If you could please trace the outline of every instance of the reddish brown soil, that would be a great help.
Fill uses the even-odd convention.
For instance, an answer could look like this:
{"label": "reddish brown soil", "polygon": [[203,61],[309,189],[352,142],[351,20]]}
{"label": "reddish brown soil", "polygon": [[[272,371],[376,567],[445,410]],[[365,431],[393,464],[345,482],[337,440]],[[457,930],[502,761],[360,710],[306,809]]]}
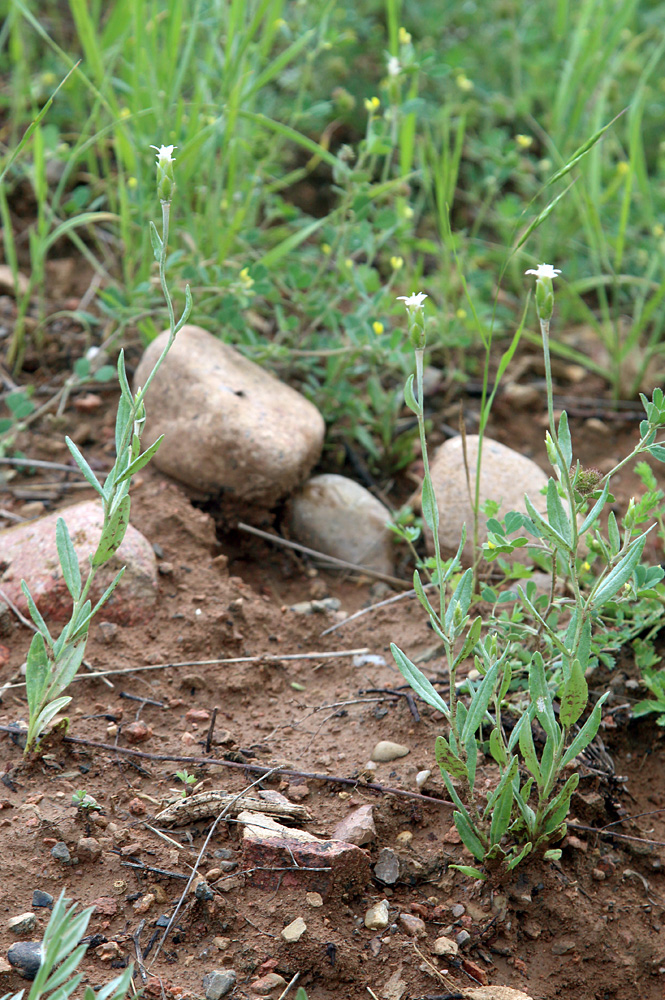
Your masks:
{"label": "reddish brown soil", "polygon": [[[8,735],[0,737],[4,775],[0,798],[0,951],[12,944],[5,920],[30,908],[34,888],[67,895],[85,906],[103,898],[89,931],[117,944],[110,967],[91,948],[84,963],[87,981],[96,986],[137,955],[134,937],[143,920],[139,941],[147,977],[157,976],[166,993],[202,995],[202,975],[215,968],[233,968],[237,974],[236,996],[253,996],[249,984],[266,970],[299,977],[311,1000],[326,1000],[397,997],[402,979],[406,998],[437,996],[485,982],[514,986],[538,1000],[562,997],[578,1000],[661,999],[665,972],[664,905],[665,786],[662,731],[621,711],[599,732],[615,765],[615,775],[584,770],[571,818],[580,828],[570,832],[560,864],[523,867],[516,883],[494,894],[446,868],[462,856],[447,804],[368,791],[363,773],[375,742],[388,738],[409,746],[409,756],[377,767],[377,782],[414,793],[416,772],[433,768],[426,794],[446,799],[432,752],[442,722],[422,703],[417,723],[405,699],[361,692],[402,683],[389,657],[389,641],[397,641],[412,657],[432,646],[433,636],[413,599],[383,608],[322,637],[331,617],[296,615],[287,606],[313,597],[336,596],[349,614],[372,601],[373,585],[317,572],[290,554],[233,531],[218,539],[210,515],[192,507],[180,489],[148,469],[136,485],[131,518],[173,570],[160,578],[159,602],[145,624],[118,628],[110,640],[93,627],[86,658],[97,669],[128,671],[110,678],[113,687],[82,677],[73,687],[70,736],[128,747],[122,728],[140,718],[154,734],[138,748],[148,754],[204,758],[207,723],[187,721],[187,710],[219,708],[209,765],[133,757],[56,740],[42,759],[26,764]],[[211,825],[205,821],[168,831],[171,843],[146,826],[178,783],[173,774],[183,765],[210,787],[239,792],[257,778],[252,772],[213,764],[225,759],[317,773],[328,778],[307,779],[310,831],[326,836],[354,806],[372,802],[378,835],[369,849],[373,862],[383,846],[398,851],[404,874],[391,890],[372,880],[357,897],[330,898],[315,909],[297,887],[262,889],[238,867],[228,875],[211,876],[216,895],[210,903],[187,897],[177,919],[177,930],[153,960],[161,933],[155,920],[172,912]],[[62,459],[61,436],[78,428],[89,453],[108,462],[115,396],[105,391],[104,415],[83,415],[70,405],[59,427],[43,423],[21,440],[22,451],[34,457]],[[500,402],[495,412],[493,435],[544,463],[542,407],[516,413]],[[605,435],[574,418],[572,432],[587,465],[624,454],[637,425],[617,424]],[[53,497],[47,509],[89,496],[78,488],[59,498],[57,488],[34,485],[63,478],[58,474],[12,477],[0,504],[6,511],[26,515],[26,490]],[[387,896],[393,921],[404,911],[425,917],[428,939],[413,940],[398,925],[378,935],[362,926],[366,908]],[[354,667],[351,657],[223,664],[198,662],[221,658],[359,649],[385,657],[386,665]],[[11,652],[0,679],[12,678],[25,657],[31,633],[11,617],[3,619],[0,640]],[[219,849],[239,860],[240,829],[234,823],[221,823],[199,867],[203,874],[220,867]],[[64,866],[50,855],[55,841],[64,840],[75,857],[78,840],[94,834],[104,849],[99,860]],[[431,954],[430,943],[452,925],[472,935],[457,961],[444,964]],[[86,821],[70,804],[72,793],[81,787],[96,798],[104,812]],[[27,715],[21,688],[8,692],[0,709],[3,726]],[[297,945],[283,942],[280,930],[301,915],[308,929]],[[636,484],[628,471],[616,485],[617,499],[626,501]],[[286,790],[300,778],[274,776],[265,787]],[[25,985],[12,973],[3,974],[2,992]],[[616,680],[613,707],[631,702]],[[610,822],[617,838],[592,833]],[[135,673],[135,667],[165,663],[177,665]],[[599,882],[591,875],[601,860],[607,877]],[[599,674],[594,688],[603,689],[613,677]],[[455,920],[450,908],[461,902],[467,911]],[[141,901],[149,892],[156,899],[144,913]],[[161,996],[160,983],[150,982],[148,995]],[[601,387],[585,385],[584,402]],[[42,931],[49,913],[37,910]],[[335,784],[334,775],[358,784]],[[160,705],[123,698],[125,693]],[[436,674],[437,659],[424,668]]]}

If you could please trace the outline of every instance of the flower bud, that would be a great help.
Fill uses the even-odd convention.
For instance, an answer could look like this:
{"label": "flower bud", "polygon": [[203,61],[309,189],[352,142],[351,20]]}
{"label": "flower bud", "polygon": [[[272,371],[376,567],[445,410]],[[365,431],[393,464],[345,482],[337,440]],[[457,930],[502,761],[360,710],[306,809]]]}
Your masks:
{"label": "flower bud", "polygon": [[174,158],[172,154],[175,147],[173,145],[165,146],[150,146],[157,151],[157,185],[158,195],[162,203],[171,203],[176,188],[173,169]]}

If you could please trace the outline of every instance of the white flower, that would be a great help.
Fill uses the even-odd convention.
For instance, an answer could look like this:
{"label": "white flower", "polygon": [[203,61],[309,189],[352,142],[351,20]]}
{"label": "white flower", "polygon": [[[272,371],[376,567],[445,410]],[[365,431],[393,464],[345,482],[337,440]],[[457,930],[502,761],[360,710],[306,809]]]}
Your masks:
{"label": "white flower", "polygon": [[389,76],[394,77],[398,76],[401,71],[401,66],[399,60],[396,56],[389,56],[387,63],[387,69]]}
{"label": "white flower", "polygon": [[404,301],[405,305],[407,309],[422,309],[424,301],[428,296],[427,294],[420,292],[413,293],[409,296],[398,296],[397,299]]}
{"label": "white flower", "polygon": [[537,698],[536,704],[537,706],[537,710],[541,713],[545,711],[546,705],[545,698],[541,696]]}
{"label": "white flower", "polygon": [[524,272],[528,275],[530,274],[535,275],[537,279],[547,279],[551,280],[558,276],[562,271],[553,267],[552,265],[543,263],[534,269],[529,269]]}
{"label": "white flower", "polygon": [[157,163],[163,167],[173,162],[175,158],[172,155],[173,151],[176,147],[173,145],[165,146],[163,145],[159,147],[152,145],[149,147],[157,150]]}

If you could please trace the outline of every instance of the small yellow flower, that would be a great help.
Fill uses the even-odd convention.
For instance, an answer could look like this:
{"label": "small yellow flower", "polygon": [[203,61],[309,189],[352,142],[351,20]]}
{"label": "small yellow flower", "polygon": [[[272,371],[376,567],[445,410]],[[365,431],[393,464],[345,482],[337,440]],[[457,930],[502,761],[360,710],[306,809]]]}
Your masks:
{"label": "small yellow flower", "polygon": [[468,92],[472,90],[474,86],[473,82],[462,72],[457,75],[456,79],[456,83],[460,90],[464,92]]}
{"label": "small yellow flower", "polygon": [[404,265],[404,261],[402,257],[396,256],[392,256],[390,259],[390,263],[392,270],[396,271],[400,270]]}
{"label": "small yellow flower", "polygon": [[138,179],[134,176],[130,176],[127,181],[127,185],[130,190],[135,190],[138,186]]}
{"label": "small yellow flower", "polygon": [[622,177],[627,175],[630,170],[629,164],[625,161],[618,161],[616,168],[617,174]]}
{"label": "small yellow flower", "polygon": [[56,81],[56,75],[52,72],[48,71],[41,74],[41,81],[44,87],[48,87],[53,85]]}
{"label": "small yellow flower", "polygon": [[384,333],[385,328],[383,324],[379,321],[374,321],[372,325],[373,332],[378,336]]}
{"label": "small yellow flower", "polygon": [[533,137],[528,135],[521,134],[517,134],[515,137],[516,142],[519,147],[523,149],[529,149],[533,143]]}
{"label": "small yellow flower", "polygon": [[399,43],[402,45],[407,45],[411,42],[412,38],[411,34],[402,26],[399,29],[398,35]]}
{"label": "small yellow flower", "polygon": [[490,540],[488,540],[486,544],[488,549],[494,549],[496,548],[496,544]]}
{"label": "small yellow flower", "polygon": [[591,564],[587,561],[585,561],[582,565],[582,569],[585,571],[589,571],[591,568]]}
{"label": "small yellow flower", "polygon": [[278,29],[286,28],[287,27],[287,23],[285,19],[281,18],[277,18],[274,23],[274,27]]}
{"label": "small yellow flower", "polygon": [[249,275],[249,271],[247,267],[240,270],[239,276],[242,284],[245,290],[249,291],[253,287],[254,283],[254,279]]}
{"label": "small yellow flower", "polygon": [[665,229],[662,224],[658,223],[653,226],[652,231],[652,235],[657,238],[659,238],[665,235]]}
{"label": "small yellow flower", "polygon": [[354,261],[350,258],[346,258],[344,264],[346,268],[350,270],[353,269],[354,265]]}
{"label": "small yellow flower", "polygon": [[220,201],[219,206],[220,212],[226,212],[229,206],[227,197],[225,195]]}
{"label": "small yellow flower", "polygon": [[456,318],[460,320],[463,320],[467,318],[467,314],[466,310],[460,307],[456,311]]}
{"label": "small yellow flower", "polygon": [[366,110],[371,114],[376,113],[380,107],[380,99],[374,95],[373,97],[365,99],[364,104]]}
{"label": "small yellow flower", "polygon": [[131,112],[126,106],[120,109],[119,115],[120,119],[125,120],[131,117]]}
{"label": "small yellow flower", "polygon": [[331,254],[332,250],[331,246],[327,243],[323,242],[321,246],[321,250],[324,255],[328,256]]}
{"label": "small yellow flower", "polygon": [[413,218],[414,214],[414,210],[409,205],[405,205],[402,210],[402,214],[405,220],[409,220]]}

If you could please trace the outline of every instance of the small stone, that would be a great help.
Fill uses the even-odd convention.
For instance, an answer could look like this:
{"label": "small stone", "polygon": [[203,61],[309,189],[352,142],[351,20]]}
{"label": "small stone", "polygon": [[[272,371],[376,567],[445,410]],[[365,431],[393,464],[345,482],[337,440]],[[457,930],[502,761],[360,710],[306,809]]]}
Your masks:
{"label": "small stone", "polygon": [[448,830],[442,839],[443,844],[444,843],[457,845],[461,843],[461,837],[455,826],[453,824]]}
{"label": "small stone", "polygon": [[133,908],[136,913],[140,915],[147,914],[155,902],[156,898],[153,893],[147,893],[141,899],[134,901]]}
{"label": "small stone", "polygon": [[566,838],[565,845],[575,850],[578,850],[586,854],[588,850],[588,843],[574,835],[570,834]]}
{"label": "small stone", "polygon": [[37,908],[41,907],[48,908],[52,908],[54,901],[54,897],[48,893],[42,890],[37,889],[33,891],[32,906]]}
{"label": "small stone", "polygon": [[430,777],[432,772],[428,769],[420,770],[416,775],[415,782],[418,790],[420,791],[425,785]]}
{"label": "small stone", "polygon": [[592,878],[596,881],[604,881],[606,878],[606,873],[601,869],[596,867],[592,871]]}
{"label": "small stone", "polygon": [[406,933],[411,936],[419,938],[426,937],[427,934],[425,922],[420,918],[410,913],[399,913],[399,921]]}
{"label": "small stone", "polygon": [[212,942],[218,950],[222,951],[226,951],[229,947],[231,943],[229,939],[219,936],[215,936],[217,937],[213,937]]}
{"label": "small stone", "polygon": [[189,746],[196,744],[197,740],[196,736],[189,732],[184,732],[181,736],[181,741],[184,745]]}
{"label": "small stone", "polygon": [[174,564],[168,561],[163,561],[158,564],[158,573],[163,576],[169,576],[173,575],[174,571]]}
{"label": "small stone", "polygon": [[294,943],[300,940],[300,939],[308,927],[302,917],[298,917],[283,929],[280,936],[286,941],[290,943]]}
{"label": "small stone", "polygon": [[88,392],[81,396],[78,396],[74,401],[74,408],[78,411],[84,413],[91,413],[96,411],[103,405],[103,401],[102,397],[95,393]]}
{"label": "small stone", "polygon": [[117,912],[117,902],[113,897],[103,896],[93,900],[91,905],[95,907],[95,912],[102,916],[113,917]]}
{"label": "small stone", "polygon": [[465,905],[459,903],[452,906],[451,910],[451,914],[454,919],[458,919],[464,915],[466,911]]}
{"label": "small stone", "polygon": [[364,918],[364,926],[370,930],[381,931],[388,927],[389,921],[389,905],[387,899],[383,899],[368,909]]}
{"label": "small stone", "polygon": [[333,833],[334,839],[360,846],[371,842],[377,835],[373,817],[372,805],[365,805],[356,809],[335,826]]}
{"label": "small stone", "polygon": [[459,950],[458,944],[451,938],[445,936],[441,936],[436,939],[432,945],[432,953],[440,956],[455,957]]}
{"label": "small stone", "polygon": [[18,936],[30,933],[36,928],[36,915],[31,912],[27,912],[11,918],[7,921],[7,927],[10,932]]}
{"label": "small stone", "polygon": [[307,784],[303,783],[292,783],[287,786],[286,794],[289,799],[296,802],[301,802],[308,798],[310,794],[310,790]]}
{"label": "small stone", "polygon": [[213,889],[204,881],[200,881],[196,886],[194,894],[196,899],[202,902],[212,900],[215,894]]}
{"label": "small stone", "polygon": [[467,1000],[532,1000],[532,997],[521,991],[509,987],[497,985],[489,985],[476,988],[466,989],[464,994]]}
{"label": "small stone", "polygon": [[542,928],[537,922],[531,919],[526,919],[523,924],[522,928],[526,936],[533,940],[538,939],[542,933]]}
{"label": "small stone", "polygon": [[103,644],[108,645],[112,644],[117,638],[119,631],[119,627],[117,623],[104,621],[98,624],[99,639]]}
{"label": "small stone", "polygon": [[404,846],[408,846],[413,838],[413,832],[409,830],[403,830],[397,835],[396,840],[399,845]]}
{"label": "small stone", "polygon": [[236,974],[234,970],[230,969],[223,969],[221,970],[214,970],[203,977],[203,985],[206,1000],[219,1000],[229,994],[236,984]]}
{"label": "small stone", "polygon": [[82,863],[89,862],[94,862],[98,860],[102,853],[102,848],[98,840],[92,837],[83,837],[78,840],[76,851],[78,858]]}
{"label": "small stone", "polygon": [[147,808],[144,802],[139,797],[135,797],[129,802],[128,807],[130,814],[137,816],[141,816],[147,814]]}
{"label": "small stone", "polygon": [[71,856],[67,845],[61,841],[56,843],[51,850],[51,854],[54,859],[63,863],[69,863],[71,859]]}
{"label": "small stone", "polygon": [[131,723],[124,727],[122,731],[129,743],[135,744],[144,742],[154,735],[152,728],[146,723],[140,720]]}
{"label": "small stone", "polygon": [[206,709],[191,708],[186,713],[186,720],[193,722],[207,722],[210,718],[210,714]]}
{"label": "small stone", "polygon": [[471,940],[471,936],[469,932],[463,929],[456,936],[456,941],[459,947],[462,947],[466,944]]}
{"label": "small stone", "polygon": [[395,852],[389,848],[385,848],[380,851],[377,862],[374,867],[374,872],[377,879],[386,884],[391,885],[396,882],[399,876],[399,859]]}
{"label": "small stone", "polygon": [[605,856],[601,857],[597,865],[597,868],[604,873],[607,878],[614,874],[616,868],[615,864],[609,857]]}
{"label": "small stone", "polygon": [[271,972],[258,979],[253,981],[250,985],[251,990],[258,995],[264,996],[277,989],[283,990],[286,985],[286,980],[276,972]]}
{"label": "small stone", "polygon": [[102,943],[94,949],[95,953],[100,959],[100,961],[109,963],[113,961],[122,954],[122,949],[116,941],[107,941]]}
{"label": "small stone", "polygon": [[576,941],[572,938],[563,937],[555,940],[552,944],[550,949],[552,954],[557,955],[562,955],[574,950],[576,946]]}
{"label": "small stone", "polygon": [[7,954],[7,958],[9,962],[19,973],[24,979],[33,980],[39,970],[42,959],[42,942],[23,942],[17,942],[10,947]]}
{"label": "small stone", "polygon": [[389,741],[380,741],[375,747],[371,755],[372,760],[378,762],[389,762],[405,756],[410,752],[408,748],[400,744]]}
{"label": "small stone", "polygon": [[306,895],[306,902],[311,906],[317,908],[323,906],[323,899],[319,892],[307,892]]}

